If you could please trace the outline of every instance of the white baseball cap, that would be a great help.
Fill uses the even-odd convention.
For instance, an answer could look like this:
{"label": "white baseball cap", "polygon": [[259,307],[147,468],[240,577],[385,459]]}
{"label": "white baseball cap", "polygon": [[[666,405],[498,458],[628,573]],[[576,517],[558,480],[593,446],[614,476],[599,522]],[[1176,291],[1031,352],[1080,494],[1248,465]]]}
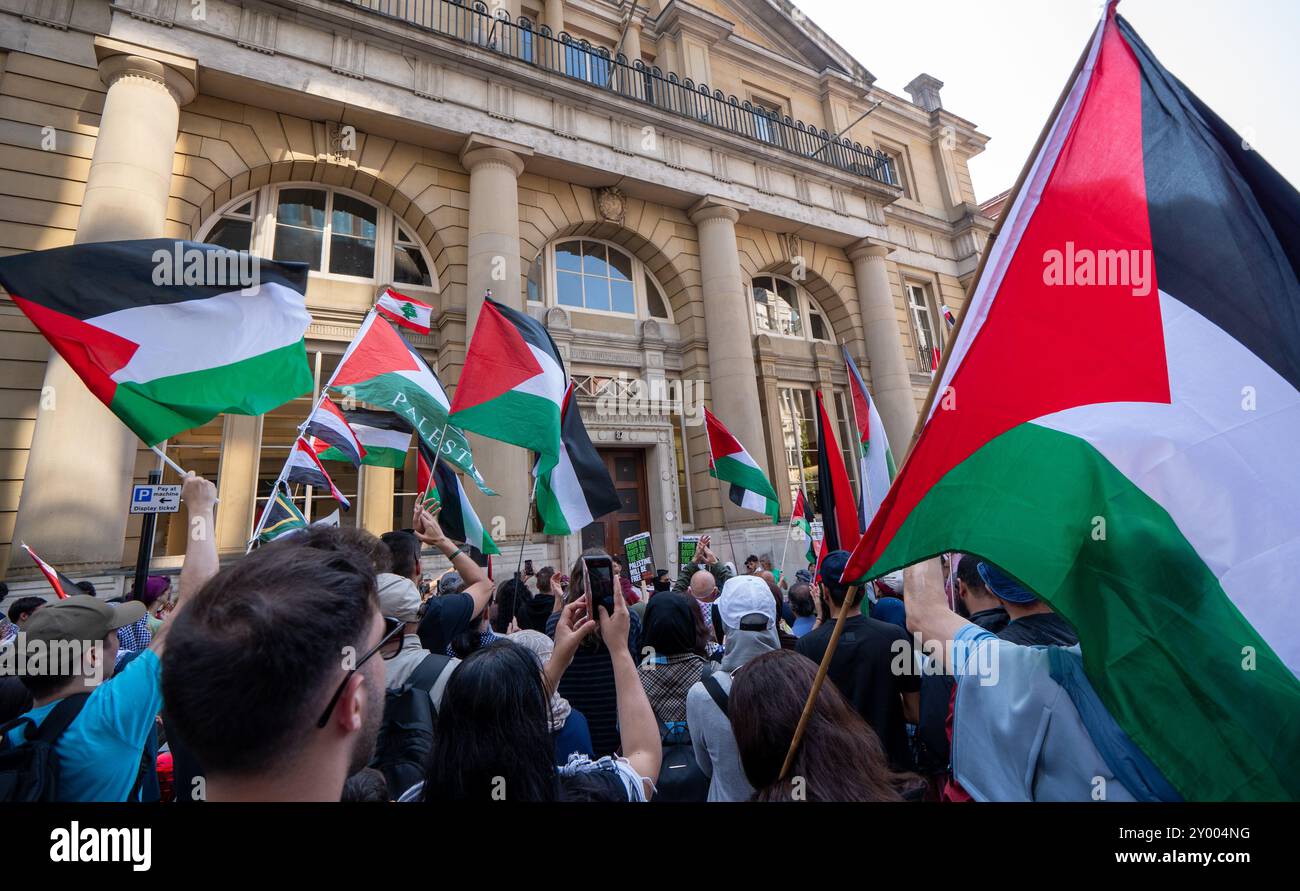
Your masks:
{"label": "white baseball cap", "polygon": [[766,582],[760,576],[734,576],[726,581],[717,603],[721,618],[725,627],[731,629],[741,629],[744,617],[760,613],[767,621],[766,628],[774,628],[776,624],[776,606],[774,597]]}

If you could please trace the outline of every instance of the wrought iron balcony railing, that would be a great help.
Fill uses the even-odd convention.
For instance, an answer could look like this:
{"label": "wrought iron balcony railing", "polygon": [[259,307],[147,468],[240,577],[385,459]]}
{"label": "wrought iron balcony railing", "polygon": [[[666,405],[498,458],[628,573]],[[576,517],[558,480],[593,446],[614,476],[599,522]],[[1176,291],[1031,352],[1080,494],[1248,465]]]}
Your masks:
{"label": "wrought iron balcony railing", "polygon": [[511,58],[670,113],[746,137],[750,140],[888,185],[899,185],[891,157],[879,151],[731,96],[637,61],[629,62],[623,54],[611,57],[609,51],[562,32],[556,37],[545,25],[536,26],[525,16],[513,22],[503,9],[494,15],[482,1],[467,5],[449,0],[339,0],[347,3]]}

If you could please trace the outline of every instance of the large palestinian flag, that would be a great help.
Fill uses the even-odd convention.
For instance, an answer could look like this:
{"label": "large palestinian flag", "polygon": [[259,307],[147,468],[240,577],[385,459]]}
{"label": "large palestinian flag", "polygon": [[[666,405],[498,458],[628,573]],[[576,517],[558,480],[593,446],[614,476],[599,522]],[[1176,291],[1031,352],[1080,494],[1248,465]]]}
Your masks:
{"label": "large palestinian flag", "polygon": [[355,407],[352,403],[359,400],[395,413],[408,422],[420,438],[452,464],[470,474],[479,489],[493,495],[475,466],[469,444],[460,429],[448,423],[449,400],[441,382],[426,361],[395,329],[372,310],[366,317],[327,386],[343,405],[345,413]]}
{"label": "large palestinian flag", "polygon": [[577,532],[595,520],[619,509],[621,502],[604,462],[593,445],[586,430],[570,384],[567,390],[562,410],[562,441],[559,461],[550,471],[540,472],[540,458],[534,471],[537,477],[536,504],[542,523],[541,533],[552,535],[566,535]]}
{"label": "large palestinian flag", "polygon": [[0,258],[0,282],[15,302],[95,395],[149,446],[203,424],[220,413],[261,415],[313,389],[303,338],[311,319],[305,307],[306,265],[274,262],[211,245],[162,239],[81,244]]}
{"label": "large palestinian flag", "polygon": [[560,354],[544,325],[527,314],[515,310],[487,297],[477,320],[451,408],[451,417],[464,429],[494,439],[530,449],[539,454],[539,469],[544,474],[556,465],[560,456],[560,414],[568,380]]}
{"label": "large palestinian flag", "polygon": [[817,409],[818,499],[824,534],[822,544],[823,554],[838,550],[851,550],[858,544],[861,533],[858,523],[858,506],[854,497],[850,478],[820,391],[816,392]]}
{"label": "large palestinian flag", "polygon": [[775,490],[766,475],[740,443],[711,411],[705,408],[704,412],[710,452],[709,474],[720,481],[729,483],[729,500],[741,508],[770,516],[774,524],[779,522],[779,504]]}
{"label": "large palestinian flag", "polygon": [[854,421],[858,438],[853,444],[858,460],[860,488],[857,506],[859,529],[864,531],[876,512],[896,474],[895,463],[880,416],[854,361],[846,348],[842,347],[848,378]]}
{"label": "large palestinian flag", "polygon": [[1186,799],[1300,799],[1300,680],[1300,614],[1292,595],[1300,553],[1300,477],[1294,461],[1300,422],[1300,195],[1230,128],[1162,67],[1111,5],[1096,33],[996,238],[959,327],[920,438],[847,569],[846,578],[874,576],[951,549],[977,554],[1004,567],[1061,612],[1079,631],[1087,674],[1113,716]]}
{"label": "large palestinian flag", "polygon": [[453,540],[462,542],[473,551],[483,555],[500,554],[499,549],[480,521],[458,476],[445,461],[435,459],[423,445],[418,451],[417,475],[423,504],[430,508],[441,505],[437,519],[445,534]]}

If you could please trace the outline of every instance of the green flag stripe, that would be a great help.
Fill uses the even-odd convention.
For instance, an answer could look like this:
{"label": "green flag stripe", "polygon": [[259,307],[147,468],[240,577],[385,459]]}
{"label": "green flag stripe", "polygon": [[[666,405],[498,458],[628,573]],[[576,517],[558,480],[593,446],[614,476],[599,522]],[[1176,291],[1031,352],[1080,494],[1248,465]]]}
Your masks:
{"label": "green flag stripe", "polygon": [[720,480],[732,483],[773,501],[777,500],[776,492],[764,473],[755,466],[728,456],[714,458],[714,476]]}

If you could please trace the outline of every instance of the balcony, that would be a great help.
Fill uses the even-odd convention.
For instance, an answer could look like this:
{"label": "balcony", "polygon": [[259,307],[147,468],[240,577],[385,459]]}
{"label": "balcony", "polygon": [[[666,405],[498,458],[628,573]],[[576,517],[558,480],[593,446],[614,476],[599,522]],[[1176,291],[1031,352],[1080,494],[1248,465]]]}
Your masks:
{"label": "balcony", "polygon": [[677,116],[717,128],[779,150],[890,186],[900,185],[891,159],[881,152],[767,110],[692,81],[636,61],[631,63],[621,54],[611,58],[609,51],[563,33],[555,37],[545,25],[536,26],[525,16],[513,22],[503,9],[494,16],[482,1],[470,6],[448,0],[337,0],[351,5],[506,57]]}

